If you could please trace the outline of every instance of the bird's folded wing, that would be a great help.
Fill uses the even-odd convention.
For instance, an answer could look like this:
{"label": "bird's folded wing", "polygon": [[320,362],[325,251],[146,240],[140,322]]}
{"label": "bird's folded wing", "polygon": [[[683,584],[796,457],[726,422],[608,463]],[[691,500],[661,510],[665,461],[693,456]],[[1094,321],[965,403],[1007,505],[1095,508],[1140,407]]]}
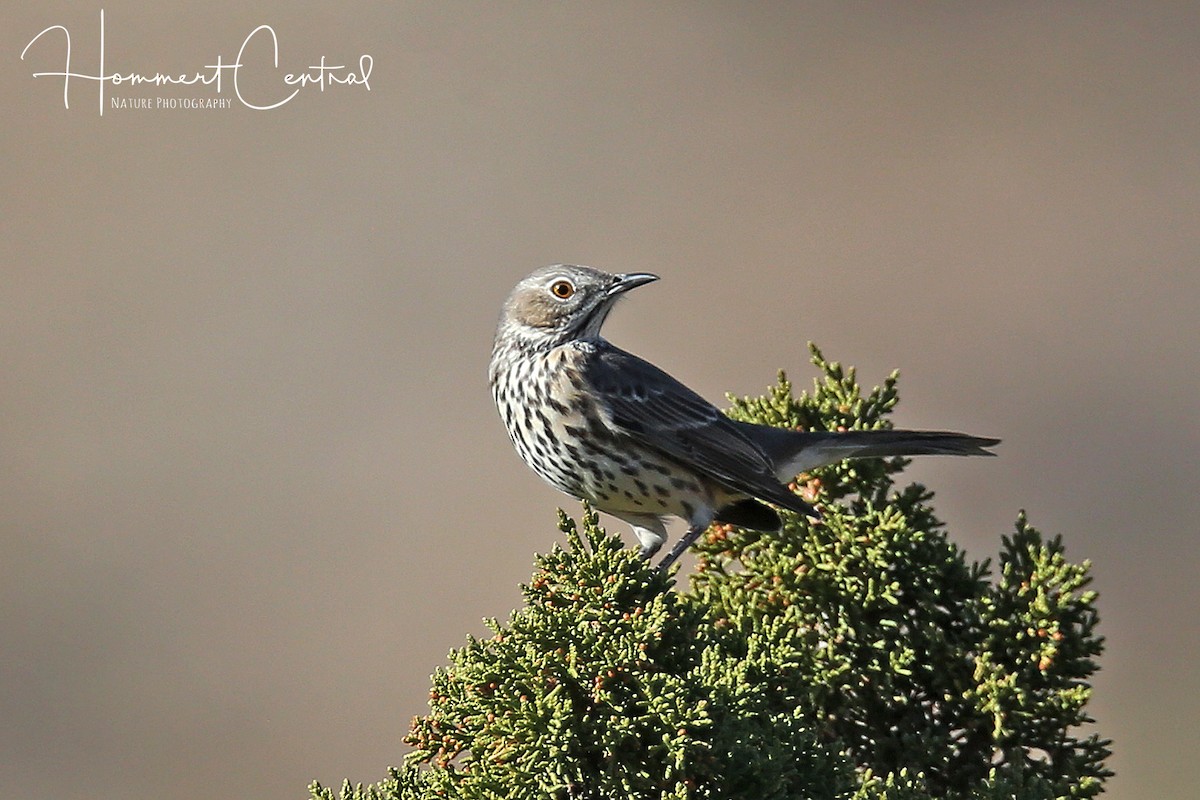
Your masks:
{"label": "bird's folded wing", "polygon": [[584,379],[606,413],[606,422],[618,432],[732,489],[802,513],[811,513],[811,507],[781,485],[775,476],[773,464],[761,448],[742,433],[737,426],[716,408],[677,380],[648,362],[609,345],[594,352],[585,360]]}

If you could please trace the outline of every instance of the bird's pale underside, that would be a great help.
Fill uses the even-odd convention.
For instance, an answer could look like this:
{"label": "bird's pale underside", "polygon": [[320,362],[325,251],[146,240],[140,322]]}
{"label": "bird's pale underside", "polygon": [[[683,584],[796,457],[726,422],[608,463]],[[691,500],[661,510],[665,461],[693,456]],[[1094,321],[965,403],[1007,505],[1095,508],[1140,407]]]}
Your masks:
{"label": "bird's pale underside", "polygon": [[627,291],[658,279],[648,273],[610,274],[584,266],[554,265],[536,271],[516,285],[503,307],[489,369],[491,390],[507,431],[522,459],[550,485],[630,524],[647,559],[667,541],[665,518],[681,517],[689,529],[658,566],[668,568],[714,520],[767,532],[781,527],[778,515],[767,503],[814,517],[817,512],[786,486],[799,473],[849,458],[920,455],[994,455],[986,450],[1000,440],[949,432],[899,431],[798,432],[734,421],[661,369],[606,342],[599,330],[616,301]]}

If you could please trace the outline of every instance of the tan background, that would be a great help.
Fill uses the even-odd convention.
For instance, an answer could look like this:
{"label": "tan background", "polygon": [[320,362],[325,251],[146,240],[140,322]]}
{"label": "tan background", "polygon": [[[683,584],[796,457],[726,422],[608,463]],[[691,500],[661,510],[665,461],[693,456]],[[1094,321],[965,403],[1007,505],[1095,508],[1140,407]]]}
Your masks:
{"label": "tan background", "polygon": [[[953,537],[979,559],[993,554],[1022,506],[1045,532],[1065,534],[1070,557],[1093,559],[1107,648],[1092,710],[1115,745],[1112,797],[1193,798],[1200,709],[1197,629],[1200,235],[1200,8],[1193,3],[787,4],[328,4],[302,11],[280,3],[204,2],[183,10],[108,0],[105,60],[110,71],[185,72],[233,56],[255,25],[273,25],[286,71],[374,56],[371,89],[310,89],[277,111],[97,111],[95,85],[75,84],[66,111],[60,82],[30,73],[61,68],[62,38],[19,52],[40,29],[59,23],[72,30],[75,68],[96,70],[99,6],[42,2],[0,12],[0,97],[4,110],[0,266],[0,795],[71,798],[300,798],[308,781],[375,780],[402,757],[408,718],[424,709],[429,674],[484,616],[508,614],[538,552],[558,541],[552,511],[560,499],[517,462],[491,407],[484,376],[495,314],[511,283],[536,266],[562,260],[663,275],[615,313],[608,334],[712,397],[761,391],[780,366],[809,384],[804,342],[811,337],[873,384],[896,366],[903,369],[901,422],[1005,437],[1000,460],[923,462],[911,474],[936,489]],[[188,96],[189,91],[141,86],[109,96]],[[277,86],[258,51],[258,88]]]}

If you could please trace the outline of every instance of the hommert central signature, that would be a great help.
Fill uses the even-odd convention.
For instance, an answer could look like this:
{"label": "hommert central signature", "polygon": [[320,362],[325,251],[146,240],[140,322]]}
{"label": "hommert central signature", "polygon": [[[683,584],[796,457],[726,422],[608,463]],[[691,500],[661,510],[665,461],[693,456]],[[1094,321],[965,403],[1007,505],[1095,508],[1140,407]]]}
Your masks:
{"label": "hommert central signature", "polygon": [[248,44],[259,35],[269,36],[273,51],[273,67],[279,68],[279,43],[274,29],[265,24],[257,27],[245,38],[233,63],[225,64],[219,54],[215,64],[204,65],[203,70],[192,74],[166,75],[160,72],[149,75],[132,72],[105,73],[105,28],[104,11],[100,10],[100,33],[99,64],[95,75],[72,71],[70,31],[63,25],[51,25],[32,38],[21,53],[22,61],[33,45],[50,31],[63,31],[66,45],[64,70],[60,72],[34,72],[33,77],[62,77],[64,107],[68,109],[71,78],[98,82],[100,116],[104,114],[104,84],[137,86],[141,84],[166,85],[194,85],[215,86],[216,93],[220,94],[226,72],[238,101],[252,110],[270,110],[284,105],[296,97],[303,88],[316,85],[323,92],[327,86],[361,86],[370,91],[369,81],[374,59],[365,53],[359,57],[358,72],[347,71],[344,65],[329,66],[322,55],[318,64],[308,66],[306,72],[285,74],[283,82],[287,87],[298,87],[276,98],[246,98],[239,82],[239,75],[244,66],[242,59]]}

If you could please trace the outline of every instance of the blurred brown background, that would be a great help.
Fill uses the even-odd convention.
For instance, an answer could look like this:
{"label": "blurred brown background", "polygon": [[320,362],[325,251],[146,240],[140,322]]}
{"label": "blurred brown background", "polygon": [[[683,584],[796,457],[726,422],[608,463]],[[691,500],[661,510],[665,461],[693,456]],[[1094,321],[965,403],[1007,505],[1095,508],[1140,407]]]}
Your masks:
{"label": "blurred brown background", "polygon": [[[1021,507],[1043,531],[1065,535],[1071,558],[1093,560],[1107,647],[1091,711],[1114,744],[1112,797],[1191,798],[1200,719],[1197,621],[1200,277],[1200,8],[1193,3],[373,4],[193,3],[183,10],[106,1],[106,71],[177,74],[232,61],[250,30],[269,23],[280,38],[280,71],[271,70],[266,39],[247,50],[247,86],[279,93],[281,73],[374,57],[370,88],[311,88],[272,112],[234,106],[226,110],[108,110],[98,115],[96,83],[77,79],[64,110],[61,80],[31,73],[63,68],[61,31],[20,52],[39,31],[57,23],[71,30],[75,71],[97,71],[100,6],[44,1],[0,12],[3,185],[0,213],[0,794],[53,797],[302,798],[307,781],[376,780],[402,758],[408,719],[425,708],[428,676],[482,619],[513,609],[535,553],[554,545],[557,496],[518,462],[492,410],[484,374],[496,312],[511,284],[536,266],[562,260],[662,275],[618,309],[607,333],[711,397],[759,392],[782,366],[807,387],[806,339],[875,382],[902,368],[900,422],[1004,437],[1000,460],[924,460],[910,474],[935,488],[952,537],[978,559],[993,555]],[[106,86],[108,97],[213,97],[212,88]]]}

